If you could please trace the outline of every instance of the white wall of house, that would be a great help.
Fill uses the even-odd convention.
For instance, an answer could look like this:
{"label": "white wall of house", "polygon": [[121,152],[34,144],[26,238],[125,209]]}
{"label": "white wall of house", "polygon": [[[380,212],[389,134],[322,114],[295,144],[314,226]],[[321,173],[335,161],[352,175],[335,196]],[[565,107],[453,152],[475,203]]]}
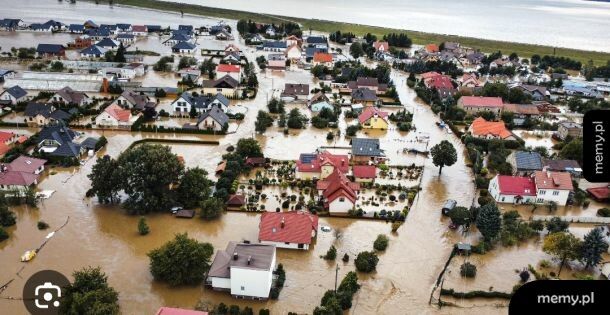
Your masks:
{"label": "white wall of house", "polygon": [[19,99],[17,99],[10,94],[6,92],[5,92],[0,95],[1,96],[0,99],[12,102],[10,103],[14,105],[21,101],[23,101],[27,98],[25,97],[23,97]]}
{"label": "white wall of house", "polygon": [[203,88],[202,93],[205,94],[209,94],[216,95],[218,92],[228,98],[233,98],[237,96],[238,92],[237,93],[238,89],[225,88],[205,87],[207,88]]}
{"label": "white wall of house", "polygon": [[538,189],[536,203],[550,203],[551,201],[555,202],[560,206],[564,206],[567,202],[569,196],[570,190],[543,189]]}
{"label": "white wall of house", "polygon": [[273,271],[275,269],[276,259],[275,254],[272,261],[270,270],[264,270],[252,269],[237,267],[231,267],[230,273],[231,281],[231,294],[237,296],[254,297],[252,298],[268,299],[272,283]]}
{"label": "white wall of house", "polygon": [[212,287],[215,289],[231,290],[231,280],[230,278],[210,277],[212,283]]}
{"label": "white wall of house", "polygon": [[217,78],[221,78],[228,74],[229,75],[239,82],[241,82],[241,72],[226,72],[218,71],[216,75]]}
{"label": "white wall of house", "polygon": [[[30,186],[16,185],[0,185],[0,191],[9,191],[7,192],[13,191],[22,193],[26,192],[29,187]],[[34,184],[35,185],[37,184],[37,180]]]}
{"label": "white wall of house", "polygon": [[191,107],[190,103],[186,101],[183,97],[180,97],[172,103],[172,107],[175,113],[176,112],[181,112],[190,113]]}
{"label": "white wall of house", "polygon": [[320,178],[323,179],[327,178],[333,171],[335,166],[331,165],[328,164],[326,165],[321,166],[321,169]]}
{"label": "white wall of house", "polygon": [[330,204],[329,202],[329,212],[332,213],[346,213],[350,210],[353,209],[355,204],[351,202],[351,200],[347,198],[343,197],[339,197],[331,202]]}
{"label": "white wall of house", "polygon": [[102,112],[101,114],[96,117],[95,121],[97,126],[117,127],[120,125],[119,121],[107,113],[106,112]]}
{"label": "white wall of house", "polygon": [[198,129],[205,130],[211,129],[217,131],[221,131],[224,127],[221,125],[210,116],[208,116],[202,121],[198,124]]}
{"label": "white wall of house", "polygon": [[301,243],[302,247],[299,247],[299,243],[288,243],[284,242],[264,241],[260,241],[261,244],[275,245],[276,248],[295,249],[308,250],[309,248],[309,244],[302,244]]}

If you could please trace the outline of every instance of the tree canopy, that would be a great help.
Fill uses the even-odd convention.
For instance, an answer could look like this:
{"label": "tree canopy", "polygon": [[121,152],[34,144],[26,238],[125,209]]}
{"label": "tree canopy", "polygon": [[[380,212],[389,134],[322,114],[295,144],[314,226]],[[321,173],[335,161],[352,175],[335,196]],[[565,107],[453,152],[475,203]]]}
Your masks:
{"label": "tree canopy", "polygon": [[106,276],[99,267],[96,268],[88,267],[73,273],[74,281],[64,291],[64,296],[60,306],[60,314],[79,314],[88,315],[109,314],[107,315],[119,314],[118,292],[108,285]]}
{"label": "tree canopy", "polygon": [[598,227],[593,229],[585,235],[580,255],[581,260],[585,263],[586,267],[592,267],[598,265],[602,260],[602,254],[608,251],[608,243],[604,240],[604,236],[601,228]]}
{"label": "tree canopy", "polygon": [[439,167],[439,175],[440,175],[444,166],[450,166],[456,163],[457,159],[457,153],[453,145],[448,140],[443,140],[438,144],[432,147],[430,151],[433,159],[433,164]]}
{"label": "tree canopy", "polygon": [[553,233],[544,238],[543,245],[543,251],[547,253],[556,257],[560,262],[560,268],[557,275],[559,276],[565,263],[569,260],[579,259],[579,253],[581,246],[581,241],[569,232],[560,232],[556,233]]}
{"label": "tree canopy", "polygon": [[177,189],[177,197],[179,201],[184,207],[191,208],[197,207],[201,201],[205,200],[210,194],[210,187],[212,183],[207,177],[208,173],[203,169],[196,167],[187,169],[180,180],[180,183]]}
{"label": "tree canopy", "polygon": [[500,232],[502,223],[501,218],[501,214],[495,203],[490,203],[481,207],[478,214],[476,222],[478,230],[480,231],[486,241],[490,241],[497,237]]}

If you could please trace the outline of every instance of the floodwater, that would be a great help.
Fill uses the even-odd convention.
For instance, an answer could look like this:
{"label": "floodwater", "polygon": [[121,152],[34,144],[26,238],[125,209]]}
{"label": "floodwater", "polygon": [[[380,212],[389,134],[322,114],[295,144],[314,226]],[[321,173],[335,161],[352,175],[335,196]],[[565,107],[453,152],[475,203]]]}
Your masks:
{"label": "floodwater", "polygon": [[[8,228],[11,238],[0,244],[0,284],[15,279],[1,297],[19,297],[26,278],[39,270],[53,269],[66,274],[87,266],[99,266],[108,274],[109,283],[120,292],[121,311],[126,314],[152,314],[160,305],[191,308],[200,300],[218,303],[246,305],[271,309],[273,314],[285,314],[290,311],[309,314],[318,303],[325,291],[333,287],[335,265],[319,258],[333,243],[340,254],[347,253],[352,257],[347,265],[339,261],[340,277],[353,269],[353,257],[362,249],[371,249],[376,236],[381,233],[390,235],[390,247],[381,255],[376,273],[360,276],[362,288],[355,298],[351,314],[376,314],[469,313],[469,309],[445,308],[440,310],[428,304],[430,293],[453,245],[462,239],[462,235],[447,228],[449,221],[441,217],[440,208],[446,199],[456,199],[460,205],[469,206],[475,196],[471,170],[465,166],[463,146],[455,136],[437,128],[435,123],[438,119],[428,107],[418,102],[413,91],[406,88],[406,74],[394,71],[391,76],[397,86],[401,101],[414,115],[416,130],[430,135],[430,146],[447,139],[458,148],[458,161],[454,166],[444,168],[441,176],[429,159],[402,153],[402,149],[415,137],[416,131],[406,134],[393,129],[382,132],[368,132],[369,137],[379,137],[392,165],[423,165],[422,190],[417,196],[406,221],[396,233],[391,233],[391,225],[385,222],[342,218],[321,218],[321,224],[329,226],[335,231],[328,233],[320,232],[314,246],[308,251],[278,250],[278,261],[285,266],[287,281],[278,301],[257,302],[232,299],[227,293],[215,292],[198,286],[186,287],[172,287],[154,282],[148,268],[149,261],[146,253],[172,239],[175,233],[188,232],[191,237],[213,244],[216,249],[223,249],[228,241],[257,240],[259,214],[227,212],[221,219],[210,222],[176,219],[168,214],[156,214],[146,217],[152,233],[144,237],[137,234],[137,216],[129,216],[117,207],[98,205],[95,200],[83,197],[90,186],[88,178],[94,159],[77,169],[52,169],[38,187],[42,190],[56,190],[54,195],[34,209],[23,206],[14,208],[18,217],[16,226]],[[223,136],[116,132],[89,132],[93,136],[105,135],[110,143],[101,153],[116,157],[137,139],[152,138],[218,140],[220,145],[172,145],[172,151],[184,157],[187,167],[201,166],[211,174],[229,145],[234,145],[241,138],[255,136],[263,148],[266,156],[276,159],[296,159],[300,153],[313,151],[320,146],[347,146],[349,141],[343,136],[331,142],[326,141],[327,130],[308,129],[290,132],[287,136],[277,127],[270,128],[265,135],[254,135],[254,122],[257,110],[266,108],[267,98],[286,83],[315,83],[305,71],[287,72],[267,72],[259,74],[260,91],[255,99],[238,103],[248,109],[246,117],[234,134]],[[101,6],[95,12],[97,22],[108,22],[129,21],[135,23],[178,24],[184,22],[175,14],[154,13],[154,21],[149,21],[150,11]],[[37,231],[36,222],[44,219],[54,230],[69,218],[69,222],[44,248],[34,260],[26,264],[19,262],[20,254],[39,246],[48,231]],[[500,277],[511,269],[506,267],[499,273],[483,272],[476,280],[506,288],[513,285],[512,274]],[[81,20],[94,12],[83,10],[93,5],[80,3],[73,9],[62,11],[61,18],[67,22]],[[21,301],[0,300],[0,309],[9,314],[26,314]],[[486,314],[506,314],[507,308],[498,308],[487,301],[476,307]],[[490,261],[503,266],[504,249],[500,248]],[[185,23],[204,24],[206,20],[185,16]],[[517,253],[526,255],[539,247],[528,247]],[[340,128],[344,131],[347,123],[341,123]],[[252,60],[254,56],[248,49],[248,57]]]}

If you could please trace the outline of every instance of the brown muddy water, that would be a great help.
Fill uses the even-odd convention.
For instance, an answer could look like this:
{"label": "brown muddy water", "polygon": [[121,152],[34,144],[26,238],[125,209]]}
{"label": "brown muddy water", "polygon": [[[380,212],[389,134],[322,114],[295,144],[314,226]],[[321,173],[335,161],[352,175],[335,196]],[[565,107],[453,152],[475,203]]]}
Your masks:
{"label": "brown muddy water", "polygon": [[[147,217],[152,233],[143,237],[137,234],[137,216],[127,216],[120,208],[98,205],[94,199],[83,198],[90,185],[88,178],[94,159],[77,169],[53,169],[39,185],[39,190],[56,190],[54,195],[40,204],[38,209],[16,206],[17,225],[8,229],[11,239],[0,243],[0,284],[15,279],[1,297],[19,297],[26,278],[39,270],[54,269],[67,275],[85,266],[100,266],[107,274],[111,285],[120,292],[120,303],[123,314],[153,314],[161,305],[191,308],[200,300],[216,303],[250,305],[256,308],[270,308],[273,314],[285,314],[289,312],[310,313],[319,302],[324,292],[333,286],[335,265],[318,258],[334,243],[340,254],[347,253],[351,256],[349,264],[339,263],[340,277],[354,269],[353,258],[360,251],[372,248],[372,241],[381,233],[390,235],[390,246],[380,257],[380,262],[375,273],[369,275],[359,274],[362,288],[355,298],[350,314],[464,314],[474,312],[469,308],[437,308],[428,304],[430,292],[454,244],[464,238],[459,232],[448,230],[448,220],[441,217],[440,208],[447,198],[456,199],[460,205],[469,206],[474,198],[474,188],[471,171],[465,164],[462,143],[454,136],[438,129],[435,123],[438,119],[428,108],[417,101],[414,92],[406,88],[406,74],[395,72],[392,77],[397,86],[402,103],[415,114],[414,121],[417,131],[406,134],[393,129],[382,132],[361,132],[360,136],[378,137],[392,165],[424,165],[420,191],[406,221],[396,233],[391,233],[391,225],[385,222],[339,218],[321,218],[321,224],[333,227],[333,233],[320,232],[313,248],[306,252],[285,250],[278,250],[278,261],[284,265],[287,275],[286,285],[277,301],[257,302],[232,299],[227,293],[214,292],[200,286],[186,287],[171,287],[153,280],[148,268],[149,261],[146,253],[173,238],[174,233],[187,232],[199,241],[210,242],[217,249],[224,248],[228,241],[257,240],[259,214],[229,212],[217,221],[178,220],[167,214],[155,214]],[[248,109],[246,117],[235,133],[224,136],[206,136],[119,132],[90,132],[93,136],[105,135],[109,141],[107,148],[99,153],[117,156],[137,139],[152,138],[219,140],[219,146],[172,145],[172,150],[185,158],[186,167],[203,167],[211,174],[229,145],[233,145],[241,138],[256,136],[267,156],[276,159],[296,159],[300,153],[313,151],[321,146],[347,146],[349,141],[343,136],[331,142],[326,140],[327,130],[308,129],[290,132],[287,136],[278,128],[270,128],[264,136],[254,134],[254,122],[257,110],[266,108],[266,99],[286,83],[315,83],[306,71],[285,72],[268,72],[259,74],[260,89],[256,99],[238,103]],[[151,11],[79,3],[70,10],[62,6],[60,18],[66,22],[81,21],[95,14],[97,23],[117,22],[169,24],[207,24],[212,20],[155,12],[151,21]],[[539,255],[539,244],[507,249],[499,248],[486,260],[493,267],[477,276],[477,286],[512,287],[515,281],[513,269],[523,266],[506,260],[513,252],[522,255]],[[402,150],[418,133],[428,133],[431,146],[446,138],[458,148],[458,161],[454,166],[444,168],[441,177],[431,161],[420,156],[403,154]],[[63,224],[68,216],[71,220],[44,248],[34,260],[24,265],[18,259],[25,251],[38,247],[48,232],[36,230],[37,220],[44,220],[54,229]],[[26,314],[22,302],[1,299],[0,314]],[[475,299],[476,311],[488,314],[506,314],[508,309]],[[27,10],[33,3],[25,0],[26,21],[49,19],[45,15]],[[153,78],[152,83],[167,82],[165,77]],[[158,39],[150,39],[149,46],[158,46]],[[247,54],[252,61],[255,55],[249,48]],[[343,121],[339,127],[344,131],[347,124]],[[19,276],[14,275],[24,266]],[[44,7],[53,5],[44,1]]]}

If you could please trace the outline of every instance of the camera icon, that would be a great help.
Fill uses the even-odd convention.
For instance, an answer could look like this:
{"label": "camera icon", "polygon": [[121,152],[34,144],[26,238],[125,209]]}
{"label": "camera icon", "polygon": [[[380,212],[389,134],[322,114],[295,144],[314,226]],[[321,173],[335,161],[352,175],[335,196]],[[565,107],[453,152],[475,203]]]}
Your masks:
{"label": "camera icon", "polygon": [[50,282],[46,282],[42,285],[40,285],[35,288],[35,306],[40,309],[48,309],[50,305],[56,308],[60,306],[59,298],[61,298],[61,288],[58,286]]}

